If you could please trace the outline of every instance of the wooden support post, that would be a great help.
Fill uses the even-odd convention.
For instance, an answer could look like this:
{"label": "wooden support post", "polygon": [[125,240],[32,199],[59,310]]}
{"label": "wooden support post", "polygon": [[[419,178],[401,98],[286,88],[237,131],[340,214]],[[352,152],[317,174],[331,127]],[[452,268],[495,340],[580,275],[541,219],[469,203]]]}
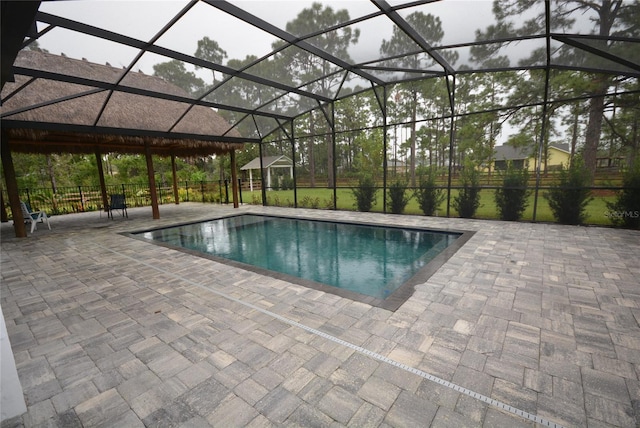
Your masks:
{"label": "wooden support post", "polygon": [[103,205],[102,210],[108,212],[109,199],[107,193],[105,180],[104,175],[104,171],[101,153],[99,148],[96,148],[95,153],[98,171]]}
{"label": "wooden support post", "polygon": [[171,157],[172,171],[173,185],[174,201],[177,206],[179,203],[179,194],[178,190],[177,173],[176,160],[175,155],[172,154]]}
{"label": "wooden support post", "polygon": [[0,221],[3,222],[8,222],[8,216],[6,211],[5,206],[3,195],[1,189],[0,190],[0,208],[1,206],[0,213]]}
{"label": "wooden support post", "polygon": [[158,201],[153,162],[150,147],[147,142],[145,145],[145,154],[147,166],[149,186],[153,216],[153,219],[159,219],[160,215],[158,205]]}
{"label": "wooden support post", "polygon": [[16,237],[27,237],[26,229],[23,220],[22,210],[21,210],[15,171],[9,146],[8,136],[7,133],[3,132],[0,144],[0,151],[7,189],[12,215]]}
{"label": "wooden support post", "polygon": [[234,208],[238,208],[239,206],[238,186],[236,158],[235,149],[230,152],[231,168],[232,186],[233,200],[233,204]]}

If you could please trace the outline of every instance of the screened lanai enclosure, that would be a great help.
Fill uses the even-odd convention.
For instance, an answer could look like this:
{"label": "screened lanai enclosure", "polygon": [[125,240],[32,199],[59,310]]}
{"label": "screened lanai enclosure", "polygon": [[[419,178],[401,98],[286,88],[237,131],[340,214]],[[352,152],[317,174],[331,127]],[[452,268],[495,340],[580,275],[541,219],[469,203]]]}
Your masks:
{"label": "screened lanai enclosure", "polygon": [[[237,154],[239,166],[255,158],[284,155],[294,160],[291,205],[299,206],[301,189],[326,189],[323,207],[339,208],[341,191],[352,188],[366,175],[384,192],[396,181],[415,189],[426,174],[433,173],[446,193],[446,214],[451,216],[451,198],[459,183],[459,172],[471,168],[479,171],[489,189],[496,175],[497,147],[508,144],[526,155],[517,164],[528,167],[535,185],[532,221],[543,189],[554,172],[580,156],[595,188],[615,189],[615,176],[637,160],[640,147],[640,4],[637,0],[569,1],[397,0],[345,1],[155,1],[3,2],[3,48],[2,129],[32,129],[43,133],[63,129],[84,133],[110,134],[247,144]],[[151,103],[160,100],[171,108],[171,116],[148,127],[136,127],[134,120],[124,127],[109,123],[106,113],[120,93]],[[54,70],[18,62],[21,50],[37,51],[116,68],[121,72],[97,77],[84,74],[85,67]],[[103,93],[102,102],[81,116],[56,117],[54,121],[34,120],[31,112],[76,101]],[[232,126],[220,128],[219,135],[203,135],[182,125],[195,108],[212,108]],[[9,109],[10,102],[33,84],[56,86],[62,82],[68,90],[64,95],[44,90],[32,104]],[[131,75],[140,73],[158,76],[184,89],[183,95],[136,86]],[[263,182],[257,201],[273,204],[262,168]],[[387,211],[387,199],[379,199],[382,211]]]}

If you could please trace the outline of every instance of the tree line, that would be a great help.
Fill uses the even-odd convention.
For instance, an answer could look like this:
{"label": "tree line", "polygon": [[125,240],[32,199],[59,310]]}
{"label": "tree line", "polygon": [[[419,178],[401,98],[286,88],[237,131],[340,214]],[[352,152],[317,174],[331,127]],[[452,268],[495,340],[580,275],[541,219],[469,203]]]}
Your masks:
{"label": "tree line", "polygon": [[[309,183],[333,186],[337,176],[357,177],[365,173],[380,178],[385,158],[408,165],[407,182],[414,187],[420,170],[447,170],[451,161],[454,171],[468,165],[490,169],[495,147],[500,141],[536,153],[542,145],[542,167],[545,171],[549,144],[569,143],[572,157],[579,154],[593,178],[598,157],[621,159],[630,166],[639,155],[640,82],[635,77],[553,68],[548,75],[548,101],[545,105],[545,48],[535,49],[514,65],[505,50],[514,43],[507,38],[544,33],[545,20],[535,0],[494,1],[494,24],[476,31],[476,39],[501,41],[470,46],[466,62],[491,72],[472,72],[462,63],[453,83],[445,78],[421,78],[374,89],[349,84],[349,75],[333,71],[330,63],[299,48],[277,41],[272,46],[276,54],[260,61],[254,56],[230,60],[224,48],[205,35],[196,45],[194,56],[239,70],[280,81],[329,98],[340,98],[334,103],[318,107],[294,97],[278,97],[280,90],[212,72],[205,80],[177,59],[154,65],[154,74],[176,84],[194,96],[240,106],[260,106],[278,113],[301,114],[293,121],[297,174]],[[562,0],[553,3],[553,32],[569,32],[578,14],[590,15],[599,50],[638,62],[640,53],[628,46],[605,38],[638,37],[637,19],[640,14],[640,2],[619,0],[592,2],[584,0]],[[349,48],[359,43],[359,30],[338,25],[350,19],[348,11],[314,3],[284,27],[290,34],[319,34],[310,41],[317,47],[349,61]],[[95,160],[93,156],[51,155],[44,159],[24,158],[28,173],[18,181],[24,187],[55,179],[53,185],[83,183],[93,180]],[[399,73],[414,74],[440,66],[427,54],[402,55],[415,49],[415,44],[396,26],[392,34],[379,47],[380,55],[391,59],[380,65],[382,74]],[[265,137],[262,130],[273,128],[273,122],[222,109],[218,111],[246,137],[263,137],[265,155],[292,154],[289,138],[280,128]],[[224,177],[230,163],[224,157],[183,160],[179,165],[180,180],[213,180]],[[144,162],[133,156],[112,154],[106,158],[108,180],[146,180]],[[432,46],[439,46],[445,34],[439,17],[418,11],[404,18]],[[603,66],[607,59],[586,54],[566,44],[554,48],[553,63],[588,68]],[[260,154],[257,145],[248,145],[237,157],[241,166]],[[452,49],[439,51],[439,58],[455,67],[461,60],[458,52]],[[156,167],[162,180],[170,169],[169,160],[159,160]],[[52,164],[66,173],[66,177],[54,177]],[[387,148],[382,145],[386,115]],[[327,28],[338,28],[326,34],[320,31]],[[522,23],[519,16],[530,16]]]}
{"label": "tree line", "polygon": [[[497,43],[478,44],[470,48],[468,62],[483,69],[500,70],[516,66],[524,70],[465,73],[462,65],[454,87],[456,121],[453,125],[453,153],[449,154],[451,129],[451,89],[443,78],[422,79],[388,86],[386,92],[388,135],[387,157],[403,158],[409,166],[409,182],[415,186],[417,169],[421,166],[445,168],[451,158],[454,167],[463,165],[468,158],[476,166],[484,165],[490,168],[494,148],[507,125],[515,128],[505,143],[535,152],[541,143],[543,148],[542,167],[546,168],[549,144],[560,142],[570,143],[571,155],[581,154],[586,168],[593,176],[597,157],[622,158],[629,166],[638,155],[639,83],[637,78],[573,70],[552,69],[549,76],[548,103],[544,106],[545,70],[535,65],[545,64],[545,48],[536,49],[513,65],[505,50],[507,38],[544,33],[544,13],[534,13],[541,3],[532,0],[494,1],[495,24],[476,32],[477,40],[503,40]],[[334,184],[333,159],[342,173],[369,171],[380,173],[385,153],[381,153],[382,129],[381,90],[345,85],[342,73],[330,74],[330,63],[295,46],[283,49],[283,42],[275,42],[272,47],[279,53],[258,62],[255,56],[228,60],[227,66],[261,76],[276,76],[276,80],[331,98],[340,90],[340,100],[331,105],[311,110],[312,105],[302,105],[300,100],[283,98],[267,107],[287,113],[310,110],[295,120],[297,164],[314,186],[316,174],[326,178],[328,187]],[[607,41],[606,37],[638,37],[639,2],[619,0],[600,2],[574,0],[554,2],[553,32],[569,32],[578,14],[592,15],[592,33],[601,37],[594,42],[604,51],[622,58],[638,59],[640,53],[623,43]],[[207,83],[177,60],[154,65],[155,74],[175,83],[196,96],[215,93],[215,98],[236,105],[264,105],[278,95],[278,90],[212,73],[212,81]],[[320,34],[312,38],[311,44],[349,61],[349,47],[357,44],[360,35],[357,29],[338,26],[350,18],[347,11],[315,3],[285,25],[291,34]],[[415,44],[397,26],[379,48],[380,56],[397,59],[383,65],[413,73],[438,67],[437,61],[426,55],[402,55],[415,49]],[[415,11],[405,18],[432,47],[440,44],[445,34],[440,19],[433,15]],[[566,44],[554,49],[552,63],[597,68],[606,65],[607,59],[588,55]],[[222,64],[228,53],[215,41],[205,37],[198,42],[194,56]],[[228,111],[219,112],[246,136],[257,137],[256,122],[244,115]],[[290,143],[280,130],[267,137],[269,152],[290,155]],[[457,51],[447,50],[439,53],[442,59],[454,67],[460,59]],[[250,148],[247,158],[257,155],[255,148]],[[332,129],[336,131],[335,153],[332,140]],[[345,92],[359,93],[355,96],[341,98]],[[321,30],[334,27],[340,28],[325,34]],[[335,124],[331,120],[331,108],[335,109]],[[520,23],[522,15],[532,17]]]}

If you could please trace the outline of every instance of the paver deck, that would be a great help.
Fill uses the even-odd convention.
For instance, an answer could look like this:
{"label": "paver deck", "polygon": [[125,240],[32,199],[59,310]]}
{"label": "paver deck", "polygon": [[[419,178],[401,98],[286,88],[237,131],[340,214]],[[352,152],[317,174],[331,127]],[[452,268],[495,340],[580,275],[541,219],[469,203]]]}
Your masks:
{"label": "paver deck", "polygon": [[[150,208],[129,209],[129,218],[108,219],[92,212],[51,218],[52,231],[41,227],[26,239],[14,239],[12,224],[1,224],[1,303],[28,409],[26,414],[2,422],[2,427],[170,426],[174,427],[241,426],[506,427],[543,425],[640,427],[640,232],[602,228],[247,206],[235,210],[225,206],[188,203],[160,206],[161,219],[152,221]],[[313,218],[470,230],[477,233],[394,312],[130,238],[119,233],[237,213],[266,213]]]}

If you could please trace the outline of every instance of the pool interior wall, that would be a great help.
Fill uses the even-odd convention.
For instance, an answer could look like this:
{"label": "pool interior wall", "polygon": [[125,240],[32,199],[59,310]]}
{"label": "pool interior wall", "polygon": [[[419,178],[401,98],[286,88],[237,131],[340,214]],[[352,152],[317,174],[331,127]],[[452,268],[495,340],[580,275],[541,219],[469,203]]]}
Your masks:
{"label": "pool interior wall", "polygon": [[[353,222],[336,222],[314,218],[253,214],[249,215],[240,214],[236,215],[223,216],[197,222],[181,223],[169,226],[125,233],[129,237],[151,243],[247,270],[325,292],[330,293],[390,310],[397,310],[413,293],[416,285],[426,282],[430,276],[434,273],[460,248],[473,236],[474,232],[446,229],[431,229],[416,227],[401,227],[379,223]],[[314,222],[324,225],[334,225],[361,226],[375,229],[377,234],[386,231],[395,232],[399,231],[425,233],[453,237],[455,238],[446,238],[446,244],[438,244],[441,248],[435,248],[429,252],[435,253],[440,250],[437,255],[427,254],[429,260],[409,277],[397,280],[398,284],[394,284],[392,289],[381,295],[379,291],[374,291],[374,295],[370,295],[360,292],[332,285],[319,281],[273,270],[221,256],[201,251],[199,249],[187,248],[179,244],[152,239],[153,234],[160,236],[160,232],[172,229],[222,220],[236,222],[243,218],[260,217],[264,220],[270,219],[306,222]]]}

